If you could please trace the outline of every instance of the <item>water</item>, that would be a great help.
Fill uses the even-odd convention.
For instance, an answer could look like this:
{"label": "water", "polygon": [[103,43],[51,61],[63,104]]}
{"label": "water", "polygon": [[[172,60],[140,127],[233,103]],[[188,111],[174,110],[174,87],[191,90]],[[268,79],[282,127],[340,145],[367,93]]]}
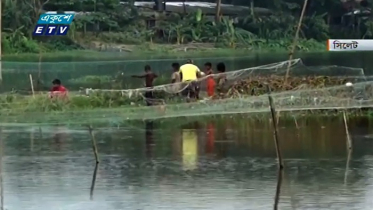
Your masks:
{"label": "water", "polygon": [[[245,122],[232,119],[224,121],[198,122],[176,127],[164,127],[156,123],[137,127],[100,129],[96,134],[101,162],[97,170],[97,174],[92,196],[90,192],[95,165],[88,131],[63,128],[15,128],[3,128],[2,135],[4,155],[2,164],[4,208],[11,210],[44,210],[50,209],[77,210],[158,209],[162,210],[175,209],[209,209],[224,210],[273,209],[277,180],[276,156],[270,123]],[[327,120],[298,120],[299,130],[295,127],[294,122],[280,122],[279,130],[282,150],[285,161],[285,169],[282,180],[279,209],[334,209],[358,210],[371,209],[373,190],[373,133],[367,121],[351,122],[350,131],[353,142],[353,149],[350,161],[347,160],[345,129],[343,123],[337,119]]]}
{"label": "water", "polygon": [[[101,76],[109,75],[113,76],[121,72],[128,78],[128,82],[124,84],[126,88],[136,88],[143,87],[142,81],[131,78],[129,77],[134,74],[142,74],[145,64],[151,65],[154,71],[164,77],[163,83],[170,81],[171,69],[171,63],[176,62],[184,63],[185,59],[142,60],[140,60],[103,61],[81,62],[43,63],[33,63],[11,62],[3,62],[3,83],[1,87],[1,91],[8,91],[14,89],[18,90],[23,89],[31,90],[29,77],[30,73],[35,80],[40,77],[45,86],[49,87],[52,80],[59,77],[66,86],[70,89],[78,89],[81,87],[105,88],[104,86],[89,84],[80,84],[72,83],[71,80],[88,76],[86,75]],[[310,66],[316,66],[335,65],[359,68],[363,68],[365,75],[373,75],[372,52],[346,53],[338,53],[328,52],[326,53],[310,53],[300,54],[296,57],[302,59],[305,65]],[[284,54],[250,54],[244,57],[231,57],[205,58],[195,58],[194,61],[201,66],[208,61],[212,62],[214,66],[219,62],[225,62],[227,66],[228,70],[235,70],[247,68],[288,60],[288,56],[285,52]]]}

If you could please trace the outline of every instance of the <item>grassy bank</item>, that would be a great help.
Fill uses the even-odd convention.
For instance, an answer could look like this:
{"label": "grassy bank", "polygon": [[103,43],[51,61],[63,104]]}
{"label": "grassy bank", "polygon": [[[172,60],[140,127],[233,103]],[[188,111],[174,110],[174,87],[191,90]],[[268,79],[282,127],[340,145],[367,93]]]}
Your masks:
{"label": "grassy bank", "polygon": [[[50,99],[46,95],[26,96],[8,94],[0,96],[0,122],[5,123],[29,123],[58,124],[62,123],[71,124],[104,123],[120,124],[126,121],[136,120],[151,119],[177,118],[184,119],[185,117],[197,120],[200,119],[217,119],[229,116],[239,119],[244,119],[260,121],[265,121],[270,119],[268,107],[268,102],[259,100],[254,103],[250,98],[245,102],[236,99],[228,100],[204,101],[192,103],[180,103],[180,100],[168,101],[168,105],[145,106],[144,100],[140,97],[133,96],[130,98],[122,96],[121,92],[109,95],[92,95],[88,97],[79,95],[70,95],[69,99]],[[294,111],[282,111],[279,116],[283,120],[293,120],[299,118],[331,117],[342,116],[342,110],[334,109],[318,109],[298,111],[295,106]],[[373,109],[347,109],[346,111],[350,118],[371,118],[373,115]],[[289,104],[289,108],[293,107]]]}
{"label": "grassy bank", "polygon": [[[7,54],[3,55],[2,61],[24,62],[39,62],[41,57],[41,62],[67,62],[90,61],[102,61],[125,60],[167,59],[178,58],[192,58],[215,57],[228,57],[246,56],[254,54],[279,53],[285,53],[290,51],[291,41],[287,41],[277,40],[250,46],[243,48],[227,48],[210,46],[206,47],[204,43],[200,46],[195,44],[190,45],[152,44],[149,43],[141,45],[128,45],[131,50],[130,51],[115,52],[91,50],[84,50],[62,51],[43,53],[29,53]],[[297,49],[299,53],[306,52],[325,52],[326,50],[325,43],[322,43],[311,40],[303,40],[298,44]],[[112,43],[111,46],[115,46]]]}

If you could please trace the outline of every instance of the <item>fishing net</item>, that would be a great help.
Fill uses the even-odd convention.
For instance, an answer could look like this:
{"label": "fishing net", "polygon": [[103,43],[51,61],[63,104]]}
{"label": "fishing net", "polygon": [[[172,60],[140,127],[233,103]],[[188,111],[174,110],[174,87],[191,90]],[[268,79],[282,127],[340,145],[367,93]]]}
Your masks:
{"label": "fishing net", "polygon": [[[176,62],[185,62],[186,58],[160,59],[153,59],[139,60],[129,59],[124,56],[116,58],[118,60],[105,61],[101,61],[106,59],[114,59],[104,56],[96,56],[100,61],[93,61],[91,56],[90,61],[78,62],[73,61],[69,62],[44,62],[42,58],[42,62],[12,62],[2,61],[2,66],[3,80],[0,91],[5,92],[13,89],[27,93],[31,93],[29,75],[34,79],[35,90],[40,91],[48,90],[52,80],[58,78],[71,90],[79,90],[79,88],[116,89],[126,89],[139,87],[139,81],[131,78],[131,75],[143,73],[144,65],[150,65],[153,71],[161,76],[166,73],[167,75],[163,82],[161,78],[157,81],[159,85],[170,82],[169,75],[171,72],[171,63]],[[226,62],[228,70],[238,69],[247,67],[247,60],[253,60],[252,56],[238,57],[219,57],[191,58],[199,65],[203,65],[205,61],[216,62]]]}
{"label": "fishing net", "polygon": [[[151,88],[145,88],[121,90],[98,90],[88,89],[77,95],[71,95],[68,101],[64,100],[51,100],[46,98],[41,100],[30,97],[22,102],[9,97],[0,103],[0,123],[9,125],[40,124],[106,124],[115,125],[132,120],[150,120],[170,118],[229,114],[269,112],[269,105],[266,87],[269,86],[273,92],[274,104],[277,111],[288,111],[317,110],[361,108],[372,107],[372,101],[373,89],[371,80],[364,76],[364,70],[345,67],[332,66],[310,67],[305,66],[299,58],[282,62],[220,74],[209,75],[216,80],[224,77],[224,82],[216,98],[207,98],[197,102],[187,103],[181,93],[191,84],[183,83],[162,85]],[[204,92],[203,87],[207,77],[197,80]],[[284,78],[288,68],[289,76],[288,83],[284,84]],[[149,99],[145,97],[150,90],[154,95],[154,99]],[[144,106],[144,102],[150,102],[154,106]],[[47,104],[40,103],[45,100]]]}
{"label": "fishing net", "polygon": [[[214,115],[248,113],[269,112],[269,104],[267,95],[236,98],[200,101],[193,103],[183,103],[154,106],[130,107],[106,108],[102,109],[84,110],[54,111],[46,113],[44,112],[25,112],[21,114],[11,110],[1,110],[0,122],[5,123],[58,124],[89,124],[102,123],[119,124],[129,120],[152,120],[166,118],[185,117]],[[373,86],[372,82],[362,82],[349,86],[343,85],[334,87],[281,92],[272,94],[276,111],[290,111],[315,110],[329,110],[360,108],[368,108],[373,106]]]}
{"label": "fishing net", "polygon": [[[236,97],[240,97],[243,95],[260,95],[266,92],[263,84],[269,84],[272,90],[277,91],[293,90],[294,89],[314,88],[344,84],[347,82],[360,82],[366,80],[363,69],[357,68],[334,66],[318,66],[308,67],[304,65],[300,59],[295,59],[287,61],[233,71],[209,75],[199,79],[197,82],[183,82],[172,84],[160,85],[150,88],[143,88],[119,90],[107,89],[85,89],[85,95],[96,94],[101,94],[120,93],[121,97],[125,97],[137,103],[142,99],[151,104],[155,105],[173,103],[179,99],[177,96],[183,95],[189,88],[193,88],[197,84],[200,89],[201,95],[205,96],[208,80],[212,78],[216,81],[217,97],[221,98]],[[284,85],[284,77],[287,73],[291,76],[289,80],[289,84]],[[152,97],[145,96],[150,93]]]}

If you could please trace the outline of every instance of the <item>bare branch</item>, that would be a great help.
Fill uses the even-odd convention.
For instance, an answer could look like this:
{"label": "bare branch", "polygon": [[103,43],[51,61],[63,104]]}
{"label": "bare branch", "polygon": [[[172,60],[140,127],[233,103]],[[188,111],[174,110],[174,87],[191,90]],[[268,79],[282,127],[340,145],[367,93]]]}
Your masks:
{"label": "bare branch", "polygon": [[[42,5],[42,7],[50,1],[51,0],[46,0]],[[42,8],[41,7],[41,9],[42,9]]]}

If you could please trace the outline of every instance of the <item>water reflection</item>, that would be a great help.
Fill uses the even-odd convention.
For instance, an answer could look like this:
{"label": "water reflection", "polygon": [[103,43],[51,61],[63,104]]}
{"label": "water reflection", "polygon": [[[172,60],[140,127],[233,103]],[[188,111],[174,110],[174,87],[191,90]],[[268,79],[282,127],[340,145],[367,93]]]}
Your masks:
{"label": "water reflection", "polygon": [[5,136],[3,133],[1,127],[0,130],[0,203],[0,209],[3,210],[4,210],[4,192],[3,175],[3,145],[4,145],[3,143]]}
{"label": "water reflection", "polygon": [[64,143],[68,137],[68,129],[64,126],[59,126],[55,127],[53,136],[54,142],[55,147],[59,150],[62,150],[63,148]]}
{"label": "water reflection", "polygon": [[[343,121],[336,119],[326,121],[304,120],[298,119],[299,129],[292,122],[280,121],[279,133],[286,165],[285,174],[276,174],[275,152],[272,132],[268,121],[261,122],[229,120],[211,121],[186,125],[179,129],[165,130],[156,122],[148,124],[136,130],[132,129],[112,130],[108,132],[96,133],[101,160],[99,169],[91,164],[92,158],[91,141],[86,131],[82,132],[66,130],[63,149],[55,148],[55,132],[43,132],[43,138],[34,137],[34,150],[30,152],[30,130],[5,133],[8,137],[4,142],[5,154],[3,162],[5,209],[18,210],[28,209],[33,210],[55,209],[56,204],[61,209],[81,210],[154,209],[170,210],[176,207],[181,210],[194,209],[215,209],[219,210],[248,209],[270,209],[277,205],[282,209],[339,209],[343,210],[368,209],[372,206],[373,181],[372,168],[373,153],[371,149],[373,142],[362,137],[371,135],[373,131],[363,127],[369,125],[357,124],[351,121],[349,125],[354,151],[348,159]],[[343,186],[344,179],[348,181]]]}
{"label": "water reflection", "polygon": [[206,151],[205,149],[206,154],[213,154],[214,152],[215,136],[215,131],[216,133],[215,127],[213,123],[208,123],[207,128],[207,134]]}
{"label": "water reflection", "polygon": [[154,129],[154,122],[152,121],[146,121],[145,124],[145,137],[146,151],[146,155],[148,158],[152,158],[153,156],[153,149],[155,144],[154,141],[153,133]]}
{"label": "water reflection", "polygon": [[93,194],[95,186],[97,173],[98,169],[98,163],[96,163],[92,178],[92,181],[90,191],[90,199],[93,200]]}
{"label": "water reflection", "polygon": [[283,175],[284,171],[279,169],[277,172],[277,181],[275,197],[274,202],[274,210],[277,210],[278,208],[278,206],[280,198],[282,183]]}
{"label": "water reflection", "polygon": [[197,168],[198,154],[198,136],[196,130],[188,129],[183,129],[182,132],[182,155],[183,169],[186,170],[193,170]]}

